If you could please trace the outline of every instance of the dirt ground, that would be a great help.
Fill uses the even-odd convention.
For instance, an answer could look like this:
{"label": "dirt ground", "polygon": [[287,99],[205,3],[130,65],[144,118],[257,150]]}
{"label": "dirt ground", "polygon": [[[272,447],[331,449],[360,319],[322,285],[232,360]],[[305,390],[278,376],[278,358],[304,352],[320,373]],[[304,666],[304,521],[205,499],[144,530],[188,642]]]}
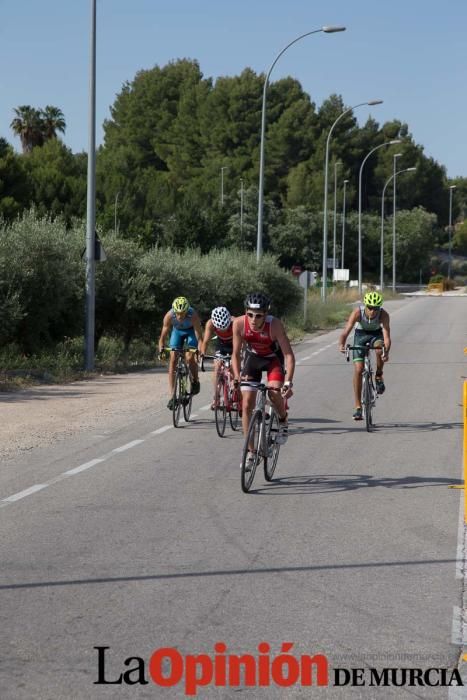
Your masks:
{"label": "dirt ground", "polygon": [[42,385],[12,393],[0,392],[0,461],[12,458],[25,451],[49,444],[86,430],[97,432],[127,424],[130,417],[152,410],[159,412],[163,410],[168,397],[167,374],[165,368],[125,374],[104,375],[88,380],[59,385]]}

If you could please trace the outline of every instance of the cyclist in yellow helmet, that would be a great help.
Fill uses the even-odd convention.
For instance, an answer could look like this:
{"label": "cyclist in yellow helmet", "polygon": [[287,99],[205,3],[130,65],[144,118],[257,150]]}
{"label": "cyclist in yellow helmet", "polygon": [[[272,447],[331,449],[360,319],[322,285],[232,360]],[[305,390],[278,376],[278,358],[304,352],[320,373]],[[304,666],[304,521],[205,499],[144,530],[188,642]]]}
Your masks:
{"label": "cyclist in yellow helmet", "polygon": [[[174,299],[171,309],[165,315],[158,345],[160,358],[164,356],[164,349],[167,336],[170,332],[169,347],[180,350],[184,347],[188,349],[196,349],[200,350],[202,342],[202,327],[199,315],[191,306],[186,297],[180,296]],[[192,352],[187,352],[186,357],[193,379],[191,389],[192,394],[198,394],[200,390],[197,362]],[[168,375],[170,396],[173,396],[174,389],[176,358],[176,353],[170,353],[169,371]],[[169,410],[173,410],[172,399],[171,397],[167,405]]]}
{"label": "cyclist in yellow helmet", "polygon": [[[346,339],[355,326],[355,332],[353,345],[363,345],[370,342],[377,348],[379,344],[380,349],[376,349],[376,366],[375,381],[377,394],[381,394],[386,390],[383,378],[383,364],[389,360],[389,351],[391,346],[390,329],[390,318],[388,312],[382,308],[383,296],[378,291],[370,291],[365,294],[363,304],[354,309],[351,313],[339,339],[339,350],[344,354]],[[362,420],[361,392],[362,388],[362,375],[364,364],[364,354],[358,350],[353,350],[354,375],[353,382],[355,405],[353,416],[354,420]],[[385,353],[383,356],[381,347],[384,343]]]}

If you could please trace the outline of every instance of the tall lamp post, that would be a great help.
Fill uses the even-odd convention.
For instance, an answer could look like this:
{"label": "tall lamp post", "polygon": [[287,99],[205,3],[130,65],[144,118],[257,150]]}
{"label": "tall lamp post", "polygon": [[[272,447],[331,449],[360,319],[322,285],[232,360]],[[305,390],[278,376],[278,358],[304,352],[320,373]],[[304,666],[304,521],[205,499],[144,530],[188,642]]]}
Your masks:
{"label": "tall lamp post", "polygon": [[117,208],[118,200],[120,193],[118,191],[115,197],[114,212],[114,230],[115,236],[117,233]]}
{"label": "tall lamp post", "polygon": [[90,58],[89,72],[88,139],[87,188],[86,258],[85,290],[85,370],[93,370],[94,366],[95,331],[95,143],[96,121],[96,0],[91,0]]}
{"label": "tall lamp post", "polygon": [[362,232],[361,228],[362,210],[362,178],[363,168],[367,160],[374,152],[383,147],[401,143],[401,139],[397,139],[382,143],[370,150],[363,160],[359,172],[359,193],[358,200],[359,198],[358,219],[358,290],[360,295],[362,291]]}
{"label": "tall lamp post", "polygon": [[[386,188],[394,178],[394,173],[388,179],[385,184],[382,193],[381,218],[380,250],[380,289],[383,290],[384,288],[384,214],[385,210],[384,205]],[[396,175],[401,173],[415,171],[417,167],[412,167],[407,168],[396,171]]]}
{"label": "tall lamp post", "polygon": [[243,224],[244,202],[244,191],[243,178],[240,178],[240,228],[241,240],[243,244]]}
{"label": "tall lamp post", "polygon": [[400,153],[396,153],[393,157],[393,232],[392,255],[392,290],[394,294],[396,291],[396,174],[397,176],[396,165],[397,159],[403,155]]}
{"label": "tall lamp post", "polygon": [[337,226],[337,167],[343,163],[340,161],[336,161],[334,164],[334,199],[333,222],[333,271],[336,267],[336,248]]}
{"label": "tall lamp post", "polygon": [[451,250],[452,238],[452,206],[453,190],[456,189],[456,185],[451,185],[449,188],[450,192],[449,203],[449,229],[448,234],[449,238],[448,251],[448,279],[452,278],[451,277],[451,272],[452,254]]}
{"label": "tall lamp post", "polygon": [[224,202],[224,170],[225,170],[227,166],[224,166],[220,168],[221,172],[221,206],[223,206]]}
{"label": "tall lamp post", "polygon": [[348,181],[346,178],[343,182],[343,197],[342,220],[342,232],[341,255],[341,266],[342,270],[344,267],[344,261],[345,229],[346,207],[346,188]]}
{"label": "tall lamp post", "polygon": [[310,35],[321,32],[328,33],[344,32],[346,28],[341,26],[324,26],[319,29],[308,32],[299,36],[292,41],[278,54],[268,70],[263,87],[261,127],[260,152],[260,159],[258,197],[258,215],[257,238],[257,260],[261,259],[262,251],[263,215],[263,198],[264,176],[264,149],[266,116],[266,97],[268,84],[270,75],[274,67],[278,60],[288,48],[302,39]]}
{"label": "tall lamp post", "polygon": [[323,215],[324,219],[323,226],[323,243],[322,266],[322,285],[321,294],[323,302],[326,301],[327,267],[327,250],[328,228],[327,206],[328,192],[328,174],[329,152],[330,139],[333,131],[338,122],[348,113],[361,106],[371,106],[381,104],[383,100],[373,100],[361,103],[360,103],[343,111],[337,118],[332,125],[328,133],[326,144],[325,157],[324,184],[324,194]]}

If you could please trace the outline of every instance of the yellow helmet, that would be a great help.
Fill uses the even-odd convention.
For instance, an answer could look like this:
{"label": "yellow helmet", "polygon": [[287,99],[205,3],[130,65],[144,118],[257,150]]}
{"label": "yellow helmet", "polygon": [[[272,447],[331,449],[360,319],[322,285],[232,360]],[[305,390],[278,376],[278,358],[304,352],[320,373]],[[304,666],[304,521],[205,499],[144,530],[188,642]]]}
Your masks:
{"label": "yellow helmet", "polygon": [[180,313],[187,312],[190,306],[189,302],[186,297],[182,296],[178,296],[180,297],[175,298],[172,304],[172,310],[176,313]]}
{"label": "yellow helmet", "polygon": [[383,298],[380,293],[376,292],[377,291],[373,291],[365,294],[363,301],[364,301],[365,306],[381,307],[383,303]]}

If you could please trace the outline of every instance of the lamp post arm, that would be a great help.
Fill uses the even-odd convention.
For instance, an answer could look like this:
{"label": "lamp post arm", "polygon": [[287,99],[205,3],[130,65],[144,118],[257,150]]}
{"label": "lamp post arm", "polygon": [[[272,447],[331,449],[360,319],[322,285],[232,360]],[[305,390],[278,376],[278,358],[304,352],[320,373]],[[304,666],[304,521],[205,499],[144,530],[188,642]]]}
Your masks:
{"label": "lamp post arm", "polygon": [[259,176],[258,199],[258,217],[257,240],[257,262],[261,259],[262,251],[263,209],[264,189],[264,147],[266,123],[266,101],[267,89],[271,72],[279,59],[289,47],[305,37],[317,33],[322,32],[324,28],[320,28],[301,35],[290,42],[281,50],[272,63],[266,75],[263,86],[262,105],[261,130],[260,143],[260,163]]}
{"label": "lamp post arm", "polygon": [[358,213],[358,290],[360,294],[362,291],[362,233],[361,229],[362,207],[362,176],[363,168],[367,160],[374,152],[383,147],[400,143],[400,138],[382,143],[371,149],[362,162],[359,172],[359,180]]}
{"label": "lamp post arm", "polygon": [[330,128],[326,141],[325,158],[324,185],[323,238],[322,272],[322,298],[324,302],[326,298],[327,268],[327,241],[328,235],[327,212],[328,188],[329,147],[332,134],[335,127],[344,116],[360,106],[367,105],[369,102],[364,102],[356,105],[345,110],[339,115]]}

